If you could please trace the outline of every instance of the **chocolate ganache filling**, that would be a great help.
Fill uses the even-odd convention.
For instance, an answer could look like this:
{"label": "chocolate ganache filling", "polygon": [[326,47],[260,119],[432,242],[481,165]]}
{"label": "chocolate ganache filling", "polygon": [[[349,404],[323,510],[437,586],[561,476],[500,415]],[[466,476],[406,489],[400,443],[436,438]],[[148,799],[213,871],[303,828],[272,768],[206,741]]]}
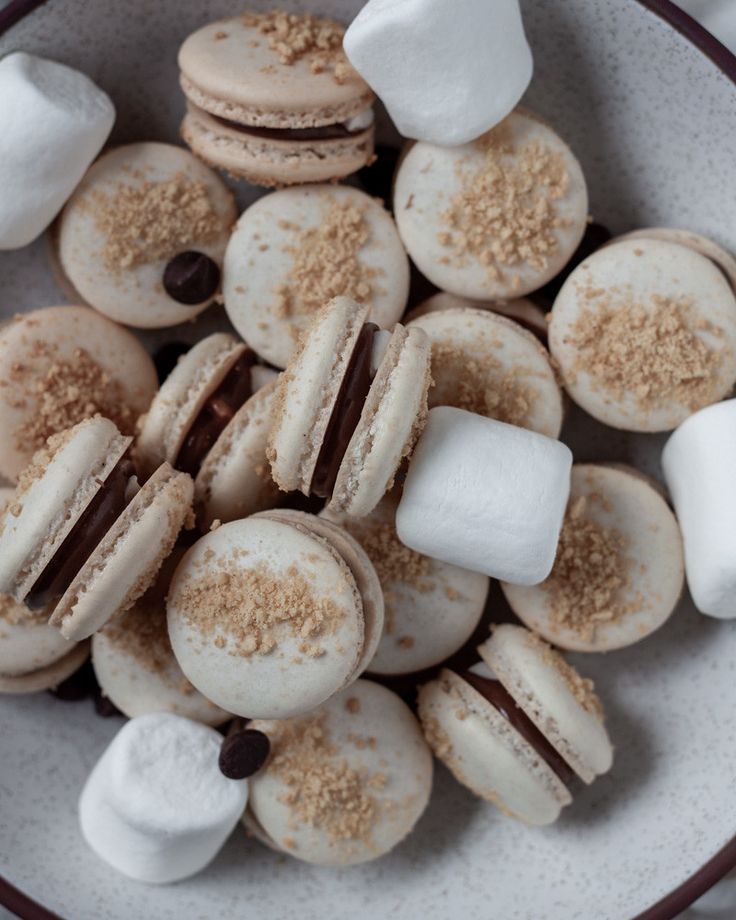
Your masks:
{"label": "chocolate ganache filling", "polygon": [[371,371],[373,340],[379,326],[372,323],[365,323],[360,331],[343,379],[323,440],[311,481],[310,493],[328,499],[332,494],[343,457],[358,424],[373,378]]}
{"label": "chocolate ganache filling", "polygon": [[299,141],[334,140],[356,136],[363,133],[368,126],[364,125],[355,129],[351,130],[347,123],[343,122],[315,127],[297,128],[274,128],[244,125],[218,116],[210,115],[218,122],[229,129],[260,138],[278,140]]}
{"label": "chocolate ganache filling", "polygon": [[252,394],[251,369],[255,362],[255,354],[249,349],[243,353],[205,403],[192,424],[180,449],[175,464],[177,469],[196,477],[207,455],[234,416]]}
{"label": "chocolate ganache filling", "polygon": [[509,693],[498,680],[487,678],[467,671],[459,675],[485,698],[506,719],[545,762],[566,786],[575,780],[575,774],[572,769],[531,720],[517,704]]}
{"label": "chocolate ganache filling", "polygon": [[129,481],[134,474],[133,464],[126,458],[122,458],[112,470],[96,494],[34,584],[25,601],[30,609],[40,609],[57,604],[89,558],[128,504],[126,494]]}

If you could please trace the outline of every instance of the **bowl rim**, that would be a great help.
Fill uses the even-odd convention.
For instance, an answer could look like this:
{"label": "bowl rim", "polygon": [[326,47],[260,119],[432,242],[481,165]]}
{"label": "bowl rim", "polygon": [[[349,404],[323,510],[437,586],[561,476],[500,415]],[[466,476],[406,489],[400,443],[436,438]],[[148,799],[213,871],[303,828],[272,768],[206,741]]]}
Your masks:
{"label": "bowl rim", "polygon": [[[638,915],[632,920],[674,920],[727,874],[736,868],[736,836],[678,887]],[[683,36],[717,66],[736,87],[736,56],[722,43],[691,16],[670,0],[630,0],[643,6],[662,19]],[[60,916],[33,899],[0,875],[0,904],[23,920],[64,920]],[[49,0],[10,0],[0,11],[0,37],[21,20],[45,4]]]}

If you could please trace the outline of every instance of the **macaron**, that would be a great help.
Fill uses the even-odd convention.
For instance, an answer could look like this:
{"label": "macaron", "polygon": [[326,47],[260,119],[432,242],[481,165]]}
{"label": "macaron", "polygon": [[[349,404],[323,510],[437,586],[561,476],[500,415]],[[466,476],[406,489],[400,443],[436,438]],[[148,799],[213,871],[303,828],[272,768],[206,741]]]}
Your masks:
{"label": "macaron", "polygon": [[171,712],[202,723],[215,726],[229,720],[230,716],[199,693],[184,676],[175,658],[168,635],[166,611],[166,597],[172,576],[185,551],[178,546],[165,561],[155,582],[131,608],[108,623],[92,637],[91,643],[94,672],[102,692],[119,711],[131,718],[153,712]]}
{"label": "macaron", "polygon": [[394,213],[400,235],[413,261],[422,273],[440,289],[464,297],[481,300],[517,298],[538,289],[558,273],[574,253],[583,236],[588,216],[588,195],[582,170],[572,151],[550,127],[529,112],[518,109],[480,139],[457,147],[443,147],[419,141],[409,148],[402,159],[394,183]]}
{"label": "macaron", "polygon": [[[89,654],[89,643],[78,644],[67,641],[57,629],[48,624],[49,611],[44,610],[32,611],[6,594],[0,594],[0,693],[11,694],[23,694],[54,688],[78,669]],[[10,488],[0,488],[0,515],[14,499],[14,490]]]}
{"label": "macaron", "polygon": [[[195,507],[199,524],[204,531],[217,519],[224,523],[273,506],[279,502],[279,491],[271,479],[266,449],[275,397],[275,373],[256,365],[256,355],[245,345],[227,333],[216,333],[203,339],[182,356],[155,396],[147,413],[140,421],[136,449],[137,462],[145,476],[149,475],[164,461],[194,477]],[[258,388],[263,379],[269,380],[266,386]]]}
{"label": "macaron", "polygon": [[678,603],[684,586],[683,542],[678,523],[661,492],[637,471],[622,465],[575,464],[572,470],[570,498],[552,574],[538,586],[501,585],[513,612],[531,629],[560,648],[586,652],[603,652],[628,646],[651,634],[666,622]]}
{"label": "macaron", "polygon": [[61,213],[55,232],[55,256],[63,284],[75,295],[72,299],[83,301],[119,323],[141,328],[161,328],[192,320],[216,299],[220,290],[221,269],[225,246],[237,215],[233,196],[218,176],[188,151],[169,144],[145,142],[118,147],[105,153],[93,164]]}
{"label": "macaron", "polygon": [[564,417],[564,400],[549,354],[537,337],[513,320],[488,310],[461,307],[429,312],[409,322],[406,328],[421,327],[432,342],[432,377],[434,385],[429,394],[429,408],[442,405],[464,409],[555,438],[559,437]]}
{"label": "macaron", "polygon": [[413,714],[400,698],[384,687],[367,680],[359,680],[310,713],[280,722],[256,720],[249,727],[265,732],[271,744],[271,755],[264,768],[250,779],[250,796],[243,822],[252,834],[271,847],[305,862],[323,866],[349,866],[375,859],[390,851],[411,832],[427,806],[431,789],[433,769],[431,754]]}
{"label": "macaron", "polygon": [[344,27],[336,21],[307,13],[265,12],[247,12],[239,16],[210,23],[188,37],[179,51],[180,82],[187,101],[187,111],[180,132],[191,149],[204,161],[257,185],[274,186],[328,181],[345,177],[370,162],[373,152],[373,92],[346,60],[342,47]]}
{"label": "macaron", "polygon": [[345,297],[336,297],[318,313],[301,346],[279,382],[268,451],[273,477],[280,489],[328,498],[329,509],[357,516],[368,514],[391,487],[401,460],[409,455],[426,418],[427,395],[430,383],[430,346],[425,331],[396,324],[391,334],[368,322],[368,307]]}
{"label": "macaron", "polygon": [[550,349],[560,371],[565,388],[576,403],[600,421],[612,427],[631,431],[654,432],[673,429],[692,413],[727,396],[736,382],[736,296],[725,276],[713,261],[689,246],[667,240],[642,238],[610,243],[582,262],[568,277],[553,305],[549,334]]}
{"label": "macaron", "polygon": [[383,328],[389,328],[402,317],[409,293],[409,262],[390,213],[377,200],[354,188],[319,185],[281,190],[259,199],[242,214],[226,249],[223,286],[226,311],[235,328],[260,355],[279,368],[285,367],[296,349],[300,337],[321,307],[335,296],[345,295],[369,306],[371,320]]}
{"label": "macaron", "polygon": [[510,300],[485,302],[457,296],[444,291],[432,295],[407,312],[403,319],[405,323],[434,312],[465,308],[489,310],[513,320],[533,334],[545,344],[547,340],[547,322],[545,312],[528,298],[515,298]]}
{"label": "macaron", "polygon": [[385,608],[385,627],[375,655],[368,667],[368,672],[386,675],[408,674],[434,666],[447,659],[468,641],[478,624],[484,609],[489,589],[489,577],[420,554],[402,544],[396,532],[395,517],[398,495],[386,495],[370,515],[359,518],[323,510],[321,515],[341,526],[359,542],[376,569],[383,592]]}
{"label": "macaron", "polygon": [[248,718],[285,718],[314,708],[360,676],[374,656],[383,627],[383,597],[376,572],[361,547],[336,525],[303,512],[282,510],[265,512],[223,525],[202,537],[189,551],[175,572],[168,598],[168,628],[173,649],[182,671],[198,690],[224,710]]}
{"label": "macaron", "polygon": [[98,413],[110,418],[125,435],[133,434],[138,416],[146,410],[158,386],[156,371],[148,352],[131,333],[87,307],[73,306],[53,306],[18,315],[0,328],[0,432],[0,474],[14,481],[50,436]]}
{"label": "macaron", "polygon": [[151,584],[191,512],[192,486],[191,478],[163,464],[140,490],[127,454],[132,438],[122,436],[112,422],[97,415],[51,438],[20,477],[15,497],[0,524],[0,590],[33,609],[51,609],[49,623],[58,627],[65,638],[77,641],[87,637],[135,602]]}
{"label": "macaron", "polygon": [[495,804],[503,813],[533,826],[553,823],[572,800],[570,788],[577,776],[588,784],[612,767],[613,749],[604,725],[602,708],[591,681],[585,679],[538,636],[522,627],[505,624],[494,627],[490,638],[477,648],[484,665],[459,674],[444,668],[439,677],[420,688],[419,715],[427,739],[434,752],[462,784],[479,796]]}

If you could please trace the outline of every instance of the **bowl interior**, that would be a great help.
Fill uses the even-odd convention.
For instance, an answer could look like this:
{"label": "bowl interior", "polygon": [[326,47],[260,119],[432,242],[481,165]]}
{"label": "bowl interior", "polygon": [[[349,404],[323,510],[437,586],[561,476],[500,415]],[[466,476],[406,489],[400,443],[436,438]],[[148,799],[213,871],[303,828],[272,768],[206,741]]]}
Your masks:
{"label": "bowl interior", "polygon": [[[347,903],[353,917],[400,916],[577,920],[633,917],[681,883],[730,840],[736,829],[736,714],[727,697],[733,688],[736,628],[698,615],[687,598],[665,628],[635,648],[606,656],[573,656],[583,672],[594,677],[606,705],[616,752],[615,769],[589,789],[581,789],[557,825],[545,830],[525,829],[474,798],[438,767],[434,799],[414,834],[389,857],[361,868],[338,871],[312,868],[267,851],[238,831],[212,866],[200,876],[167,888],[142,886],[116,875],[87,850],[77,828],[76,803],[84,779],[120,722],[95,718],[89,704],[62,704],[46,696],[0,699],[0,874],[63,917],[94,918],[243,916],[244,905],[266,918],[342,916]],[[581,159],[590,187],[592,214],[616,233],[639,226],[672,225],[700,231],[736,251],[732,190],[736,185],[734,84],[681,35],[635,0],[523,0],[525,21],[535,57],[536,75],[525,101],[565,136]],[[122,0],[109,4],[53,0],[0,39],[0,53],[23,48],[84,69],[111,94],[119,110],[113,142],[149,139],[175,140],[183,106],[177,83],[176,51],[183,38],[201,23],[237,10],[231,0]],[[48,265],[45,239],[24,251],[0,254],[0,317],[63,301]],[[657,476],[662,437],[620,435],[573,411],[563,434],[579,461],[598,459],[628,461]],[[144,336],[149,343],[196,338],[225,324],[223,313],[211,310],[199,323]],[[362,5],[360,0],[320,0],[314,4],[282,1],[281,6],[314,9],[347,20]],[[491,604],[506,615],[500,592],[493,590]],[[258,196],[254,189],[240,189],[241,205]]]}

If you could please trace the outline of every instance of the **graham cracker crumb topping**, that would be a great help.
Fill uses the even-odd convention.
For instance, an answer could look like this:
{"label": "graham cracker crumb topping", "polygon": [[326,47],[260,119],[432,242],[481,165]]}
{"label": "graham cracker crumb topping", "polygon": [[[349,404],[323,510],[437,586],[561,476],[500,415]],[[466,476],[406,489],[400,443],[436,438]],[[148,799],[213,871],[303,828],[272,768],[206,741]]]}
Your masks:
{"label": "graham cracker crumb topping", "polygon": [[[374,290],[372,281],[382,270],[362,264],[358,254],[370,240],[371,234],[363,209],[352,202],[330,199],[319,226],[299,232],[295,246],[286,247],[285,251],[293,255],[293,261],[286,282],[276,287],[276,314],[283,317],[315,313],[333,298],[343,294],[361,303],[370,303]],[[286,229],[299,230],[293,224]]]}
{"label": "graham cracker crumb topping", "polygon": [[287,720],[278,723],[277,735],[270,734],[273,752],[267,769],[284,783],[288,790],[279,799],[290,808],[293,826],[304,824],[324,831],[332,843],[355,840],[368,843],[381,807],[371,792],[385,785],[385,777],[352,767],[345,759],[339,757],[337,748],[331,743],[325,723],[325,713],[313,717]]}
{"label": "graham cracker crumb topping", "polygon": [[249,569],[239,566],[237,553],[232,553],[232,564],[221,563],[214,565],[206,557],[201,565],[202,573],[185,584],[178,595],[178,603],[187,623],[196,628],[205,636],[211,636],[216,647],[228,650],[229,654],[245,657],[269,654],[277,647],[280,637],[287,634],[300,640],[299,652],[315,658],[324,653],[319,640],[336,632],[346,613],[326,592],[320,595],[295,565],[290,566],[284,575],[274,575],[263,563]]}
{"label": "graham cracker crumb topping", "polygon": [[[105,240],[102,255],[108,270],[115,272],[163,259],[168,259],[180,252],[215,239],[228,230],[215,210],[206,182],[193,180],[181,171],[165,182],[140,181],[133,185],[120,182],[113,196],[98,190],[93,192],[88,206],[93,208],[96,223]],[[133,178],[142,180],[144,174],[130,170]]]}
{"label": "graham cracker crumb topping", "polygon": [[584,709],[598,718],[603,720],[603,710],[602,705],[594,690],[594,682],[590,679],[584,678],[556,651],[549,644],[533,633],[527,631],[526,638],[527,643],[539,649],[545,662],[557,671],[564,680],[573,695]]}
{"label": "graham cracker crumb topping", "polygon": [[578,350],[572,372],[588,372],[595,384],[621,399],[631,393],[642,411],[658,408],[664,402],[677,402],[694,410],[715,399],[718,370],[728,348],[713,349],[697,334],[705,331],[719,338],[724,331],[700,317],[691,299],[673,299],[653,293],[648,303],[638,303],[620,289],[587,289],[579,290],[586,304],[567,340]]}
{"label": "graham cracker crumb topping", "polygon": [[21,502],[19,501],[24,493],[39,479],[43,476],[57,452],[66,445],[74,433],[73,429],[66,429],[50,436],[42,447],[35,452],[30,463],[19,475],[16,490],[16,501],[11,504],[8,510],[17,517],[20,512]]}
{"label": "graham cracker crumb topping", "polygon": [[640,608],[642,598],[624,603],[621,594],[630,582],[627,575],[628,561],[624,555],[626,541],[616,529],[603,527],[587,513],[591,503],[602,499],[594,494],[582,496],[571,502],[567,510],[554,566],[551,574],[541,587],[548,595],[548,603],[553,627],[573,630],[588,642],[594,640],[597,626],[617,621]]}
{"label": "graham cracker crumb topping", "polygon": [[566,224],[557,212],[556,202],[565,196],[570,181],[563,157],[537,141],[520,146],[515,143],[507,119],[475,142],[483,152],[483,166],[468,174],[467,158],[463,158],[456,164],[456,174],[463,184],[442,217],[448,229],[439,234],[439,243],[452,251],[452,256],[458,265],[466,265],[470,256],[485,266],[491,279],[503,280],[507,270],[523,264],[539,269],[546,268],[550,255],[557,250],[556,230]]}
{"label": "graham cracker crumb topping", "polygon": [[308,60],[311,73],[318,74],[331,70],[336,83],[342,84],[355,72],[348,62],[343,50],[344,27],[338,21],[309,14],[288,13],[282,10],[274,10],[264,13],[246,12],[241,19],[247,28],[255,28],[263,35],[268,37],[268,47],[277,54],[281,64],[290,66],[304,58]]}

